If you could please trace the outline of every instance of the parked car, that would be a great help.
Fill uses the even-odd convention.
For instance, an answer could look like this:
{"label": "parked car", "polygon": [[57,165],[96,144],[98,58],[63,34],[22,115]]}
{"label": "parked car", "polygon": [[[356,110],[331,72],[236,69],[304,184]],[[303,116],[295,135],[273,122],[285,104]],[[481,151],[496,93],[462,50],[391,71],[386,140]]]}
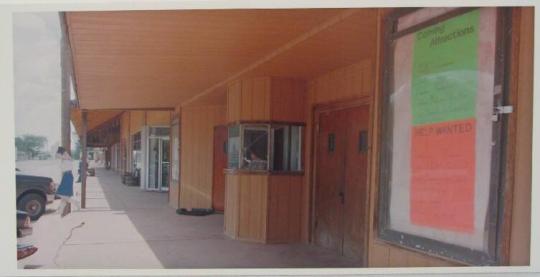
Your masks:
{"label": "parked car", "polygon": [[30,216],[31,220],[35,220],[39,219],[46,209],[46,204],[54,201],[56,187],[52,179],[48,177],[26,175],[17,170],[16,175],[16,189],[17,209],[26,212]]}
{"label": "parked car", "polygon": [[17,247],[17,260],[19,260],[27,257],[34,254],[36,251],[37,253],[38,248],[31,244],[19,244],[18,242]]}
{"label": "parked car", "polygon": [[18,210],[17,211],[17,238],[19,238],[27,236],[31,234],[32,234],[32,229],[30,216],[26,212]]}
{"label": "parked car", "polygon": [[[32,228],[30,216],[24,211],[17,210],[17,238],[25,237],[32,234]],[[34,245],[30,244],[25,244],[17,243],[17,260],[22,259],[34,254],[38,249]]]}

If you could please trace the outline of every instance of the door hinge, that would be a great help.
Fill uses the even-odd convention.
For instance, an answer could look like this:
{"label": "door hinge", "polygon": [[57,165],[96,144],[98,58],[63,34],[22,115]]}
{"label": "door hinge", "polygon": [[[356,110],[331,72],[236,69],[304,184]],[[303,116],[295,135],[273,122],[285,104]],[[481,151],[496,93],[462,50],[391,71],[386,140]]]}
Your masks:
{"label": "door hinge", "polygon": [[513,106],[509,106],[511,105],[507,106],[499,106],[495,107],[494,113],[492,116],[492,120],[496,122],[497,122],[502,114],[509,114],[513,112]]}

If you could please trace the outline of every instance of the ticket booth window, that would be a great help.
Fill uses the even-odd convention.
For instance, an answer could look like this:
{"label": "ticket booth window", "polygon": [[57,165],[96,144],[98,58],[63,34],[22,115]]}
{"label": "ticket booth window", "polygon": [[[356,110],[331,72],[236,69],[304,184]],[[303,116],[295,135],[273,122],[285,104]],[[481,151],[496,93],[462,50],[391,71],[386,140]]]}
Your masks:
{"label": "ticket booth window", "polygon": [[241,163],[242,165],[241,169],[256,170],[268,170],[268,126],[260,125],[249,125],[243,127],[243,141],[242,150],[241,154],[243,159]]}
{"label": "ticket booth window", "polygon": [[302,126],[297,125],[264,123],[258,124],[242,123],[229,126],[229,132],[227,145],[228,153],[228,168],[249,171],[290,172],[297,172],[302,170],[301,156],[302,146]]}
{"label": "ticket booth window", "polygon": [[302,126],[294,126],[284,125],[282,126],[274,126],[272,129],[272,158],[271,170],[276,171],[301,171],[301,156]]}

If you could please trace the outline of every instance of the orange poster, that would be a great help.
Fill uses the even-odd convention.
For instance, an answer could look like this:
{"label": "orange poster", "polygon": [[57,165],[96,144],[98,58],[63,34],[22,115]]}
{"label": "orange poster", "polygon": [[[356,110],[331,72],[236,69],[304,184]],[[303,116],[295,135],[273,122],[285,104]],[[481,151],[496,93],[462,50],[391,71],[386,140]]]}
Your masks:
{"label": "orange poster", "polygon": [[410,219],[413,224],[447,230],[469,233],[474,231],[475,166],[475,128],[476,119],[470,119],[449,121],[412,127],[411,150],[411,174]]}

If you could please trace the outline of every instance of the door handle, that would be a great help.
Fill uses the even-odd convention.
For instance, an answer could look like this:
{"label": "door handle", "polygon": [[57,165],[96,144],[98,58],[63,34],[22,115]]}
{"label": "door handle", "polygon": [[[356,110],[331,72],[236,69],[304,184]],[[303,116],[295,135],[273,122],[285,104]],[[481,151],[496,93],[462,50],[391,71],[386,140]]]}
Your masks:
{"label": "door handle", "polygon": [[344,204],[345,200],[344,195],[345,197],[344,192],[340,191],[338,195],[340,197],[341,203],[342,204]]}

